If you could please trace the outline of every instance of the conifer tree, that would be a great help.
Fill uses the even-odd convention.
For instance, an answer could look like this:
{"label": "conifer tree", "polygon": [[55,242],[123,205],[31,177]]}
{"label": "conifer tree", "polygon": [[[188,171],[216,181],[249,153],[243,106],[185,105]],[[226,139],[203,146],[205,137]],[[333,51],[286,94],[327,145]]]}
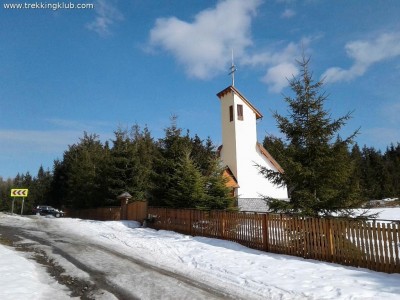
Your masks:
{"label": "conifer tree", "polygon": [[176,126],[176,118],[172,118],[172,125],[165,130],[165,137],[158,141],[159,153],[154,162],[154,166],[152,178],[152,187],[149,200],[149,203],[154,206],[165,206],[179,208],[223,209],[229,207],[234,199],[229,194],[229,190],[225,185],[225,181],[222,174],[214,148],[210,139],[204,143],[197,135],[193,138],[189,138],[189,132],[182,136],[182,130]]}
{"label": "conifer tree", "polygon": [[208,172],[209,172],[207,176],[205,176],[205,186],[206,194],[201,203],[198,204],[197,208],[204,209],[228,209],[233,207],[234,203],[234,198],[226,184],[228,179],[222,176],[223,170],[221,163],[219,158],[214,157],[209,166]]}
{"label": "conifer tree", "polygon": [[133,176],[133,169],[135,164],[137,164],[137,159],[132,152],[131,142],[129,140],[127,131],[119,128],[118,130],[114,132],[116,138],[112,141],[113,145],[110,151],[110,158],[107,165],[107,172],[106,181],[108,192],[109,193],[107,202],[111,204],[117,201],[117,197],[124,192],[128,192],[131,193],[131,186],[130,182]]}
{"label": "conifer tree", "polygon": [[103,183],[103,179],[104,157],[106,157],[103,146],[99,139],[99,136],[95,134],[88,134],[84,131],[84,137],[80,139],[79,143],[69,146],[69,148],[64,154],[64,169],[66,180],[66,190],[67,194],[64,199],[65,204],[69,207],[78,208],[87,208],[101,206],[105,203],[105,198],[106,192]]}
{"label": "conifer tree", "polygon": [[280,173],[259,166],[260,172],[277,185],[286,185],[289,191],[290,201],[282,201],[266,197],[272,211],[299,212],[306,215],[330,214],[331,212],[347,208],[353,204],[357,197],[353,188],[350,184],[350,179],[353,167],[347,154],[347,147],[352,141],[357,131],[343,141],[337,134],[350,118],[351,113],[332,121],[330,114],[324,107],[327,96],[321,90],[324,81],[315,82],[309,69],[309,60],[304,57],[299,63],[301,70],[301,74],[289,81],[290,86],[296,97],[285,96],[284,100],[288,105],[288,116],[284,116],[275,111],[274,117],[284,138],[279,141],[275,141],[276,147],[276,152],[280,151],[279,160],[284,169],[284,173]]}
{"label": "conifer tree", "polygon": [[200,171],[190,156],[190,149],[185,149],[182,156],[175,164],[175,170],[171,179],[168,191],[165,196],[165,202],[167,206],[175,208],[196,208],[200,202],[201,203],[205,196],[203,177]]}
{"label": "conifer tree", "polygon": [[137,164],[133,167],[132,187],[131,194],[133,197],[133,199],[140,200],[144,200],[148,198],[149,192],[151,185],[151,176],[153,172],[153,166],[154,160],[157,155],[157,149],[154,141],[149,130],[146,125],[142,130],[138,125],[134,125],[131,130],[131,138],[132,142],[133,152],[137,159]]}

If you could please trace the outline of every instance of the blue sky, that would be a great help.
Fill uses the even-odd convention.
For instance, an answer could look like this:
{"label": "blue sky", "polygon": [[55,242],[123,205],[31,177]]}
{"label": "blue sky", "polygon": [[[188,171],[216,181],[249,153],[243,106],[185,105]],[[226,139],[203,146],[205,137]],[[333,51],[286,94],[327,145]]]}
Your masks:
{"label": "blue sky", "polygon": [[73,4],[94,4],[95,9],[5,9],[4,3],[25,3],[19,0],[2,0],[0,10],[0,176],[5,178],[28,172],[35,176],[40,166],[52,169],[54,159],[61,158],[68,146],[79,141],[84,131],[98,134],[103,141],[112,139],[114,130],[120,127],[126,128],[136,124],[147,125],[155,138],[163,137],[163,129],[170,125],[170,115],[178,115],[178,125],[203,138],[211,137],[215,144],[221,143],[220,105],[216,94],[232,83],[228,73],[233,48],[237,69],[234,86],[265,116],[258,124],[258,135],[261,142],[266,133],[279,135],[275,121],[272,117],[273,110],[285,114],[287,108],[282,95],[292,95],[286,80],[299,72],[296,62],[303,50],[311,59],[310,67],[316,80],[325,78],[324,90],[330,95],[325,105],[335,119],[353,110],[353,117],[341,132],[344,137],[361,126],[357,143],[384,150],[390,144],[400,142],[400,18],[400,1],[346,0],[331,1],[325,0],[231,0],[217,1],[195,0],[71,0]]}

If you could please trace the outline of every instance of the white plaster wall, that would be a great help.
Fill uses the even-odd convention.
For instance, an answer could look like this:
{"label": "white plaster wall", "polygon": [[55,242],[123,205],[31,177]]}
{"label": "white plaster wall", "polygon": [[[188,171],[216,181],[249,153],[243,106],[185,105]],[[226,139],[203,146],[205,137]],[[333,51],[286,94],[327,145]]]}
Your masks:
{"label": "white plaster wall", "polygon": [[[237,174],[236,153],[236,143],[235,122],[230,122],[229,110],[229,106],[233,104],[233,93],[229,92],[222,97],[220,101],[221,101],[221,109],[222,131],[222,143],[223,147],[221,153],[221,158],[224,163],[229,166],[236,178]],[[233,113],[236,114],[235,108]]]}
{"label": "white plaster wall", "polygon": [[273,184],[260,174],[256,165],[261,165],[273,170],[277,170],[269,161],[260,151],[256,143],[252,146],[252,152],[249,152],[249,155],[244,159],[245,163],[242,164],[242,168],[238,171],[246,175],[241,178],[239,183],[240,187],[238,194],[239,198],[258,198],[267,196],[276,198],[281,199],[288,199],[287,191],[286,187],[279,187]]}

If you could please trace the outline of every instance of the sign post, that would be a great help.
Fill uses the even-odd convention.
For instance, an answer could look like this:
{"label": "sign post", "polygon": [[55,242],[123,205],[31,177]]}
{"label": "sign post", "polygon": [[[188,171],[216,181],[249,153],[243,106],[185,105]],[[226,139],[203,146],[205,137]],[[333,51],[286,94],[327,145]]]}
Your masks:
{"label": "sign post", "polygon": [[17,188],[15,189],[11,189],[11,196],[13,197],[12,208],[12,212],[13,214],[14,206],[14,201],[16,197],[22,197],[22,204],[21,211],[21,215],[23,214],[24,202],[25,197],[29,196],[28,195],[28,189]]}

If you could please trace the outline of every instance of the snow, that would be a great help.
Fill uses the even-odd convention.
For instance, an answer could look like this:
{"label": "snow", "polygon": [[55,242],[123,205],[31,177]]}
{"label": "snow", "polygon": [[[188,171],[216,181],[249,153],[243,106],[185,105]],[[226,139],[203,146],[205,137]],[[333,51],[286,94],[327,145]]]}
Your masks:
{"label": "snow", "polygon": [[[46,226],[46,232],[52,232],[64,236],[100,245],[156,266],[233,293],[240,299],[400,299],[400,274],[387,274],[360,268],[346,267],[340,265],[253,250],[232,242],[202,237],[195,237],[162,230],[158,231],[147,228],[141,228],[137,222],[127,221],[109,221],[105,222],[66,218],[44,218],[39,216],[23,217],[0,213],[0,224],[17,226],[29,230],[40,224]],[[0,246],[0,299],[51,299],[62,299],[69,298],[66,290],[56,284],[50,276],[45,277],[44,269],[20,253],[5,246]],[[83,278],[88,276],[62,258],[52,254],[57,263],[64,267],[69,275]],[[400,207],[380,210],[380,219],[400,219]],[[100,252],[85,258],[88,264],[103,264],[107,258]],[[109,281],[129,285],[128,279],[122,273],[110,275]]]}
{"label": "snow", "polygon": [[377,219],[390,220],[400,220],[400,207],[395,207],[391,208],[373,208],[369,210],[372,213],[378,213],[378,215]]}
{"label": "snow", "polygon": [[49,277],[44,269],[40,267],[20,253],[12,250],[0,244],[0,288],[0,299],[5,300],[28,299],[52,300],[53,299],[71,299],[67,295],[67,291],[65,287],[59,285],[56,281]]}

